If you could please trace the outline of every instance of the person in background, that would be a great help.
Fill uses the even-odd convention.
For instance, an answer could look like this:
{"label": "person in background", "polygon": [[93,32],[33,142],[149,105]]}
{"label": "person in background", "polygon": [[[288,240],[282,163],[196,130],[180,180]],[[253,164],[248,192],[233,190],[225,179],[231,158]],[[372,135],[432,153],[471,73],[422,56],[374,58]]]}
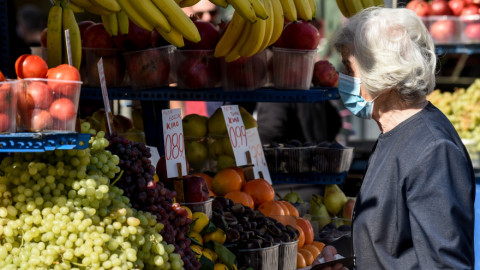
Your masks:
{"label": "person in background", "polygon": [[[339,94],[346,108],[358,117],[375,120],[381,132],[370,156],[360,192],[357,197],[352,219],[352,241],[356,269],[474,269],[474,215],[475,181],[474,173],[469,155],[453,126],[443,113],[425,98],[435,87],[436,58],[433,40],[421,19],[411,10],[404,8],[368,8],[351,17],[335,38],[335,48],[341,52],[345,73],[339,76]],[[331,261],[336,252],[334,246],[327,246],[313,264],[319,264],[320,260]],[[323,269],[342,269],[343,265],[337,264]]]}

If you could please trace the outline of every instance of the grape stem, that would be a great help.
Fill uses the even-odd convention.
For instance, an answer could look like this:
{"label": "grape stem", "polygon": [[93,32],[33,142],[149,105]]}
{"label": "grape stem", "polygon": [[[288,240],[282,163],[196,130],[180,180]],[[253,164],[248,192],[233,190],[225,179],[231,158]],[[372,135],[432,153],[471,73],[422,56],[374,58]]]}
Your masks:
{"label": "grape stem", "polygon": [[122,176],[124,172],[124,170],[121,170],[118,176],[110,185],[111,187],[114,186],[117,181],[119,181]]}

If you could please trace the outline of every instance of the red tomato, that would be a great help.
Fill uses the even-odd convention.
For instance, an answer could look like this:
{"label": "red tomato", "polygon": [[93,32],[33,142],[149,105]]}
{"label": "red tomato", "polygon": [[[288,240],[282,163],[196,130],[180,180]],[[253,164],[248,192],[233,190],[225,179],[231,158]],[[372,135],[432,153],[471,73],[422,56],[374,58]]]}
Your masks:
{"label": "red tomato", "polygon": [[[27,92],[26,101],[28,109],[47,109],[53,101],[53,96],[52,92],[48,87],[46,83],[42,82],[35,81],[29,83],[26,90]],[[24,102],[23,100],[19,102]]]}
{"label": "red tomato", "polygon": [[0,86],[0,113],[6,112],[10,107],[12,96],[13,98],[11,88],[9,84],[4,84]]}
{"label": "red tomato", "polygon": [[8,115],[3,113],[0,113],[0,132],[4,132],[8,130],[10,127],[10,120]]}
{"label": "red tomato", "polygon": [[53,119],[49,112],[46,110],[33,110],[31,114],[30,113],[31,118],[27,120],[27,125],[29,130],[32,131],[41,131],[47,129],[52,125]]}
{"label": "red tomato", "polygon": [[48,71],[48,66],[46,62],[40,57],[35,55],[28,54],[24,54],[18,58],[15,63],[15,67],[16,73],[19,78],[45,78]]}
{"label": "red tomato", "polygon": [[74,67],[65,63],[54,68],[49,69],[47,75],[46,75],[48,79],[60,80],[73,81],[78,81],[74,82],[49,81],[48,83],[49,87],[56,93],[60,93],[67,96],[72,96],[77,93],[81,89],[81,85],[79,81],[81,80],[79,71]]}
{"label": "red tomato", "polygon": [[76,116],[76,109],[74,104],[70,99],[66,98],[61,98],[56,100],[51,104],[51,105],[49,110],[51,115],[58,120],[67,121],[74,119]]}

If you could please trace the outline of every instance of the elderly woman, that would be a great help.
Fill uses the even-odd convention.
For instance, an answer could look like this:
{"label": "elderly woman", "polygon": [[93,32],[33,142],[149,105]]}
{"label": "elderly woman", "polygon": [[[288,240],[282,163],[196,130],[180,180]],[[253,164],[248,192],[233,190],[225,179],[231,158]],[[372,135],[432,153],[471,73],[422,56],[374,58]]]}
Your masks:
{"label": "elderly woman", "polygon": [[[375,120],[381,132],[373,149],[354,210],[352,229],[353,248],[356,259],[355,269],[474,269],[474,216],[475,178],[470,158],[460,138],[450,122],[426,97],[435,87],[436,59],[433,42],[425,26],[415,13],[407,9],[369,8],[351,18],[336,37],[335,46],[341,53],[346,72],[339,77],[339,93],[346,108],[358,117]],[[325,248],[315,263],[322,257],[326,261],[332,260],[336,250],[330,246]],[[328,269],[343,269],[342,265],[338,264]]]}

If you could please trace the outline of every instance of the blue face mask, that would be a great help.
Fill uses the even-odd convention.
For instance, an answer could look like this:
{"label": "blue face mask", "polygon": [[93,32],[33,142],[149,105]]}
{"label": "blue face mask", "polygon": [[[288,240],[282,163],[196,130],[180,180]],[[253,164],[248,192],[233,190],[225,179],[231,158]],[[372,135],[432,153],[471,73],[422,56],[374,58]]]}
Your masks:
{"label": "blue face mask", "polygon": [[374,105],[374,101],[378,96],[371,101],[367,101],[361,96],[360,91],[361,80],[358,78],[339,73],[339,80],[338,84],[339,94],[345,106],[350,112],[358,117],[366,119],[371,119]]}

